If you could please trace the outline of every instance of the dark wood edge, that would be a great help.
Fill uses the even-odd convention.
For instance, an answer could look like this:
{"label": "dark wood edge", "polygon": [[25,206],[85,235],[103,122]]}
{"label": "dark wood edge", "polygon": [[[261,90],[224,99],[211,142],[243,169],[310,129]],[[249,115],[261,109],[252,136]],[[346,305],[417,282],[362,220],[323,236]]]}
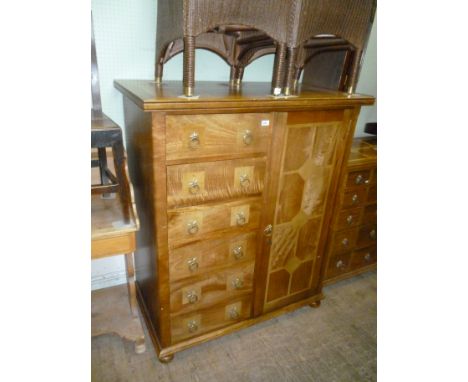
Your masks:
{"label": "dark wood edge", "polygon": [[356,270],[345,273],[329,279],[324,280],[323,285],[327,286],[336,282],[344,280],[358,275],[366,272],[373,271],[377,270],[377,263],[373,263],[375,264],[368,265],[364,267],[356,269]]}

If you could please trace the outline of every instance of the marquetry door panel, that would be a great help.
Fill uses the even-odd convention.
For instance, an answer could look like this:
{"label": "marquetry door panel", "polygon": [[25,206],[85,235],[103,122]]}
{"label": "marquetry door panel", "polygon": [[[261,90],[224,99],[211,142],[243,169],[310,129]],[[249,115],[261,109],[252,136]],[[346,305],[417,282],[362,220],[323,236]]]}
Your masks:
{"label": "marquetry door panel", "polygon": [[304,294],[316,285],[319,276],[321,244],[324,219],[326,215],[330,188],[333,178],[337,176],[336,155],[342,155],[343,142],[347,129],[345,124],[343,111],[322,111],[318,112],[304,112],[288,113],[281,157],[279,178],[274,216],[265,293],[264,310],[268,311],[293,302],[297,294],[297,299],[304,299]]}

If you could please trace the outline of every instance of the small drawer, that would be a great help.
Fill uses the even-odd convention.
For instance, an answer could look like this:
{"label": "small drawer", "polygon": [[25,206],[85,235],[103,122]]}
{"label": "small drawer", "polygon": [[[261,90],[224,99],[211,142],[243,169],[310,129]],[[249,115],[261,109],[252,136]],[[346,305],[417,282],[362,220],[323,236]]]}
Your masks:
{"label": "small drawer", "polygon": [[352,271],[366,266],[371,265],[377,262],[377,251],[376,246],[373,246],[354,251],[351,257],[351,263],[350,267]]}
{"label": "small drawer", "polygon": [[377,224],[377,204],[370,204],[364,208],[364,211],[362,220],[362,224]]}
{"label": "small drawer", "polygon": [[377,200],[377,186],[375,185],[370,187],[369,188],[367,199],[367,202],[376,202]]}
{"label": "small drawer", "polygon": [[171,316],[171,335],[173,344],[185,339],[192,338],[219,328],[227,326],[246,319],[250,318],[251,314],[251,296],[245,297],[225,302],[216,306],[204,309],[184,315],[175,315]]}
{"label": "small drawer", "polygon": [[371,171],[369,170],[360,170],[362,171],[357,171],[349,172],[347,176],[346,187],[349,188],[359,186],[364,186],[370,183]]}
{"label": "small drawer", "polygon": [[357,234],[357,227],[352,229],[345,230],[339,231],[334,233],[333,244],[333,248],[332,250],[334,254],[343,253],[350,251],[354,248],[356,240]]}
{"label": "small drawer", "polygon": [[220,267],[235,265],[245,261],[255,261],[257,232],[255,231],[246,234],[238,235],[226,235],[221,239],[194,243],[170,251],[169,256],[170,282],[189,277],[195,277]]}
{"label": "small drawer", "polygon": [[264,158],[253,158],[251,159],[244,159],[177,165],[167,166],[167,196],[168,208],[173,208],[221,200],[250,196],[260,195],[263,190],[266,164]]}
{"label": "small drawer", "polygon": [[344,229],[352,227],[355,227],[360,224],[360,220],[362,212],[362,208],[357,208],[359,209],[352,209],[341,211],[338,215],[335,224],[335,229],[338,230]]}
{"label": "small drawer", "polygon": [[258,228],[260,219],[261,207],[261,198],[249,198],[227,203],[215,204],[175,209],[168,211],[168,242],[170,248],[174,248],[183,244],[212,238],[217,235],[231,231],[241,232]]}
{"label": "small drawer", "polygon": [[254,265],[254,261],[237,266],[225,269],[221,271],[201,274],[195,279],[192,278],[171,282],[170,287],[170,312],[180,314],[196,310],[213,305],[221,301],[252,293]]}
{"label": "small drawer", "polygon": [[328,264],[326,276],[325,278],[328,279],[336,277],[349,271],[350,270],[350,266],[351,252],[336,255],[331,258]]}
{"label": "small drawer", "polygon": [[342,208],[346,208],[355,207],[361,206],[366,202],[367,190],[366,188],[360,188],[354,190],[345,192],[343,195],[342,204]]}
{"label": "small drawer", "polygon": [[374,223],[370,225],[364,226],[360,228],[357,241],[357,247],[361,247],[373,244],[375,244],[377,240],[377,227]]}
{"label": "small drawer", "polygon": [[175,115],[166,117],[166,160],[175,160],[195,158],[207,158],[215,156],[220,156],[255,153],[266,153],[270,142],[272,127],[272,115],[268,113],[243,113],[237,114]]}

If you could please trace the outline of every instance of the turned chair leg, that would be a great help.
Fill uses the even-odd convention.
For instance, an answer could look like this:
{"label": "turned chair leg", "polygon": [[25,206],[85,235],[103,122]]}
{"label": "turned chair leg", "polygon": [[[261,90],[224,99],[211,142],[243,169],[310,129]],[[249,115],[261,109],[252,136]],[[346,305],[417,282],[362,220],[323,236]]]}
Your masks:
{"label": "turned chair leg", "polygon": [[286,43],[279,43],[277,46],[274,62],[273,76],[272,81],[272,94],[277,96],[281,94],[283,83],[285,69],[286,47]]}
{"label": "turned chair leg", "polygon": [[134,262],[134,257],[133,253],[125,254],[125,258],[127,278],[127,283],[129,299],[130,308],[133,316],[138,318],[138,309],[136,295],[135,277]]}
{"label": "turned chair leg", "polygon": [[296,48],[290,47],[292,48],[288,48],[288,59],[285,83],[283,91],[285,95],[291,95],[293,91],[294,87],[294,83],[296,76],[296,62],[298,50],[298,48]]}
{"label": "turned chair leg", "polygon": [[195,36],[184,36],[183,66],[183,79],[184,95],[189,97],[193,96],[194,87],[195,59]]}

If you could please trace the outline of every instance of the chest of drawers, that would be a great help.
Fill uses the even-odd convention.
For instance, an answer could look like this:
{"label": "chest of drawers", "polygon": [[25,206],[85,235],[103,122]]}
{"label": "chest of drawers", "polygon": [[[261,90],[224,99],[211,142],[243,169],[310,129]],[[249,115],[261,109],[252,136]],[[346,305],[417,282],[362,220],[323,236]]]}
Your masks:
{"label": "chest of drawers", "polygon": [[223,84],[209,83],[196,84],[200,98],[182,98],[182,84],[177,82],[158,85],[151,81],[125,80],[114,84],[124,95],[124,102],[128,161],[141,223],[135,256],[135,265],[139,302],[160,360],[169,361],[178,351],[307,304],[318,306],[322,297],[323,260],[336,192],[361,105],[372,104],[372,97],[330,92],[304,91],[297,97],[275,99],[269,96],[269,84],[243,84],[242,91],[234,92]]}
{"label": "chest of drawers", "polygon": [[376,138],[356,138],[352,144],[346,169],[337,196],[331,228],[331,233],[327,251],[327,261],[325,279],[325,285],[375,268],[377,260],[377,144]]}

